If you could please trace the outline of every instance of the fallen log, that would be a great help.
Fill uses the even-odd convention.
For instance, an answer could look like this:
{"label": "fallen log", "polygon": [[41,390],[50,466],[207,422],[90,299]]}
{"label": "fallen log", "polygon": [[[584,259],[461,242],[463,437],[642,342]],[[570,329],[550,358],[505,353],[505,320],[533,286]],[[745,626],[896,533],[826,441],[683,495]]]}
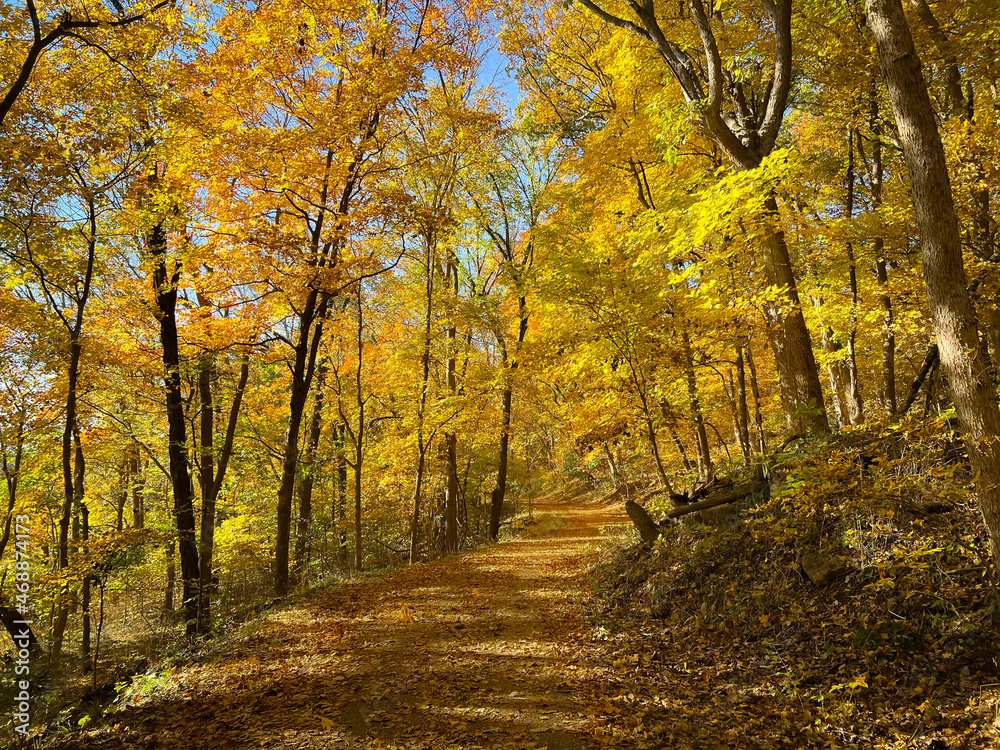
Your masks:
{"label": "fallen log", "polygon": [[756,484],[748,488],[737,489],[721,495],[671,510],[666,515],[667,519],[672,519],[703,510],[731,503],[748,496],[752,494],[756,491],[763,488],[764,485]]}
{"label": "fallen log", "polygon": [[37,659],[41,654],[40,646],[30,626],[30,621],[25,621],[21,613],[15,608],[8,606],[5,602],[0,605],[0,624],[9,634],[15,645],[15,655],[19,652],[21,648],[26,646],[29,656],[33,660]]}
{"label": "fallen log", "polygon": [[[639,532],[643,544],[648,547],[652,546],[673,519],[704,510],[732,503],[748,496],[767,486],[763,484],[756,484],[735,490],[688,505],[676,507],[666,514],[666,520],[659,523],[655,522],[644,508],[634,501],[627,501],[625,505],[627,514]],[[663,492],[659,491],[643,496],[643,500]]]}

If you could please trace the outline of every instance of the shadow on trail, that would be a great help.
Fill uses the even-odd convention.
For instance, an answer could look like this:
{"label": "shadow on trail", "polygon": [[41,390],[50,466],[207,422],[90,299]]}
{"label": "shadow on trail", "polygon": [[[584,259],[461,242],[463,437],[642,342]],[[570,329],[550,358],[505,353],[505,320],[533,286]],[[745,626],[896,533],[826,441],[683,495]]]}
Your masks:
{"label": "shadow on trail", "polygon": [[620,520],[605,507],[560,505],[538,506],[537,511],[565,516],[566,524],[548,536],[517,541],[402,570],[377,579],[353,581],[311,597],[297,606],[271,614],[259,632],[235,644],[209,663],[190,666],[176,684],[108,718],[119,727],[112,738],[95,731],[89,747],[198,748],[539,748],[575,750],[631,746],[613,731],[619,704],[606,691],[601,656],[579,614],[584,556],[600,538],[599,526]]}

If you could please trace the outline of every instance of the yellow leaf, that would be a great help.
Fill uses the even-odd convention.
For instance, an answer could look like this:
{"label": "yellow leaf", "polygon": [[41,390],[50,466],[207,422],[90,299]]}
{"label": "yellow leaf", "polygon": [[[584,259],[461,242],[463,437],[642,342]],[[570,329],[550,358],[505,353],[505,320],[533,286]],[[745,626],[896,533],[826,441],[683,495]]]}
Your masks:
{"label": "yellow leaf", "polygon": [[414,613],[409,604],[404,603],[396,615],[395,619],[399,622],[411,622],[414,618]]}

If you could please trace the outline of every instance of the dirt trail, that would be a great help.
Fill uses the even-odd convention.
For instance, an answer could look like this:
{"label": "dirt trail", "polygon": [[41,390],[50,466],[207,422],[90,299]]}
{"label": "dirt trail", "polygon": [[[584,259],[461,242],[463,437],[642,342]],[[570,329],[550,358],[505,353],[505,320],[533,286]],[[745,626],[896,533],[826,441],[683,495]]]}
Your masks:
{"label": "dirt trail", "polygon": [[537,503],[534,510],[541,527],[557,527],[543,534],[399,571],[378,579],[351,581],[270,616],[257,634],[235,643],[214,661],[185,668],[173,685],[109,717],[118,729],[90,732],[88,747],[188,748],[547,748],[551,750],[592,750],[612,744],[605,731],[610,718],[599,713],[605,703],[600,657],[581,618],[580,599],[587,589],[583,574],[589,547],[599,540],[603,525],[623,523],[619,510],[577,501]]}

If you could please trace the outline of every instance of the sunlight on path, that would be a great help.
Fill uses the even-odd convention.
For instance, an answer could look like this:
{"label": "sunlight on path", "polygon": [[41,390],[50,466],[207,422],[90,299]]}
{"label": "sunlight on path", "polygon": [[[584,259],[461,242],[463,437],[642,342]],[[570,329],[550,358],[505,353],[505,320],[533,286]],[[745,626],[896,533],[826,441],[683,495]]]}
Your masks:
{"label": "sunlight on path", "polygon": [[587,588],[583,573],[588,553],[600,539],[602,525],[622,523],[619,510],[577,501],[536,503],[535,517],[556,516],[564,520],[553,532],[405,569],[378,579],[348,582],[271,616],[256,635],[235,644],[218,661],[189,668],[177,690],[118,714],[117,744],[101,747],[301,748],[538,748],[578,750],[625,746],[604,734],[608,718],[597,712],[604,694],[599,658],[580,613],[580,598]]}

